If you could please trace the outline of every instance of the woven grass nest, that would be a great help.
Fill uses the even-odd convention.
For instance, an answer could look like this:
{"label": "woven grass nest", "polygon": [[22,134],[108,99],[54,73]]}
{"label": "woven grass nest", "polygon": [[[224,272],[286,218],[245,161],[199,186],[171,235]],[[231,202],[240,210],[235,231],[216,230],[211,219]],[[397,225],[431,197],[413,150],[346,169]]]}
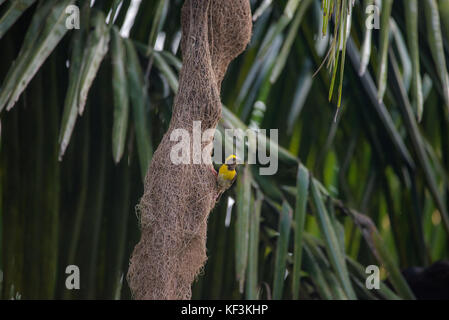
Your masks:
{"label": "woven grass nest", "polygon": [[[183,66],[179,78],[179,89],[174,101],[173,114],[169,127],[155,153],[145,178],[144,193],[138,206],[141,229],[141,239],[135,247],[130,262],[127,278],[134,299],[191,299],[191,284],[200,272],[207,258],[206,251],[207,221],[209,213],[215,205],[217,190],[216,177],[212,171],[212,163],[192,164],[173,164],[169,157],[172,147],[180,142],[169,140],[174,129],[183,129],[192,134],[194,121],[201,121],[201,131],[215,129],[221,116],[220,86],[229,63],[244,50],[250,39],[252,26],[249,0],[185,0],[181,14]],[[209,145],[213,136],[207,141],[202,141],[203,148]]]}

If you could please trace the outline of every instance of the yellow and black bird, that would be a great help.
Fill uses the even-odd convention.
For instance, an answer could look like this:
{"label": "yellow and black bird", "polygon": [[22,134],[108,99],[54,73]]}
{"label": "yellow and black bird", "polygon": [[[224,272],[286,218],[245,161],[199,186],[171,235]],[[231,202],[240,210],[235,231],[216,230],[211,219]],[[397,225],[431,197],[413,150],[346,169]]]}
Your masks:
{"label": "yellow and black bird", "polygon": [[230,188],[235,181],[237,177],[236,167],[237,165],[237,157],[233,154],[226,158],[225,163],[220,166],[217,177],[217,182],[219,191],[217,197],[218,202],[223,192]]}

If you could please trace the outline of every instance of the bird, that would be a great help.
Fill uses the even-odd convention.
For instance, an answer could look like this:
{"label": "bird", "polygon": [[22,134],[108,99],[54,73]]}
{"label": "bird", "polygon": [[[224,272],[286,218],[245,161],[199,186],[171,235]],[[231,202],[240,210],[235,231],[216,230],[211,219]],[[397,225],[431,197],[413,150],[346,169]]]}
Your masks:
{"label": "bird", "polygon": [[218,171],[217,178],[218,193],[216,200],[218,202],[221,196],[226,190],[230,188],[235,181],[237,177],[236,167],[237,165],[237,157],[233,154],[232,154],[226,158],[225,163],[221,165]]}

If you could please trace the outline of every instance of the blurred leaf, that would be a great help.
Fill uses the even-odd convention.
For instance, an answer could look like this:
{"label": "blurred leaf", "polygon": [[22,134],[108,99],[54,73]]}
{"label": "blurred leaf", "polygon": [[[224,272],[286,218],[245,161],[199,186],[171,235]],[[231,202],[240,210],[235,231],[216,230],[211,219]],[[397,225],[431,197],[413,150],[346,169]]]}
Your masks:
{"label": "blurred leaf", "polygon": [[373,242],[381,260],[389,273],[389,276],[394,288],[396,289],[399,295],[405,299],[415,299],[415,298],[406,281],[405,280],[396,264],[392,258],[391,255],[377,232],[372,232]]}
{"label": "blurred leaf", "polygon": [[[346,1],[343,1],[344,5],[342,11],[342,19],[344,19],[343,30],[342,28],[341,32],[343,35],[342,56],[341,63],[340,78],[337,107],[341,107],[342,90],[344,73],[345,65],[346,50],[347,38],[349,34],[348,30],[350,30],[352,14],[351,13],[351,9],[346,7],[346,6],[350,6],[353,4],[346,4]],[[347,10],[350,12],[346,13],[346,11]]]}
{"label": "blurred leaf", "polygon": [[88,93],[100,67],[102,61],[108,50],[108,45],[110,38],[109,30],[105,22],[105,18],[103,13],[99,11],[96,11],[92,18],[92,25],[95,29],[90,33],[87,42],[87,47],[84,51],[83,61],[81,68],[81,76],[79,86],[79,97],[78,106],[79,114],[82,116],[87,99]]}
{"label": "blurred leaf", "polygon": [[123,4],[123,0],[113,0],[113,2],[111,6],[109,19],[108,23],[109,27],[112,27],[114,22],[114,18],[116,15],[120,5]]}
{"label": "blurred leaf", "polygon": [[273,300],[278,300],[282,299],[283,295],[284,280],[286,273],[286,263],[288,251],[289,238],[291,226],[292,215],[292,211],[287,202],[283,202],[282,209],[279,222],[279,237],[277,242],[274,271],[273,290]]}
{"label": "blurred leaf", "polygon": [[11,95],[19,77],[27,62],[28,58],[32,53],[31,47],[32,47],[38,37],[39,33],[42,31],[45,19],[49,14],[52,6],[54,5],[55,0],[46,2],[44,5],[38,7],[29,26],[22,44],[20,51],[16,60],[11,67],[9,67],[8,73],[3,81],[2,88],[0,92],[0,111],[3,109]]}
{"label": "blurred leaf", "polygon": [[59,137],[60,150],[59,151],[59,160],[61,161],[69,143],[78,115],[79,91],[80,79],[81,75],[82,57],[83,48],[85,43],[85,38],[84,32],[76,32],[72,39],[72,53],[70,62],[68,87],[64,103],[64,108],[63,112]]}
{"label": "blurred leaf", "polygon": [[10,1],[7,9],[4,13],[0,18],[0,40],[8,30],[20,17],[30,6],[34,4],[35,0],[17,0],[13,1]]}
{"label": "blurred leaf", "polygon": [[412,83],[413,81],[412,91],[413,99],[413,103],[418,121],[419,123],[422,119],[423,107],[423,99],[421,78],[420,69],[419,53],[418,30],[418,0],[411,0],[406,3],[404,2],[406,24],[407,36],[407,40],[410,53],[412,58],[413,74]]}
{"label": "blurred leaf", "polygon": [[276,64],[275,64],[270,77],[270,82],[275,83],[285,66],[292,45],[297,35],[299,26],[302,20],[304,15],[311,4],[312,0],[303,0],[305,1],[300,1],[299,8],[296,13],[295,17],[291,25],[288,33],[283,45],[280,53],[277,58]]}
{"label": "blurred leaf", "polygon": [[138,57],[133,44],[130,39],[126,39],[125,42],[127,61],[127,78],[129,93],[133,111],[133,115],[139,160],[140,164],[142,181],[144,180],[147,170],[149,164],[153,153],[151,144],[150,135],[147,119],[147,108],[149,100],[143,78],[143,74],[141,68]]}
{"label": "blurred leaf", "polygon": [[153,52],[154,60],[155,64],[165,77],[174,93],[176,94],[178,90],[178,79],[165,60],[158,52]]}
{"label": "blurred leaf", "polygon": [[398,74],[399,73],[397,63],[392,52],[390,52],[391,62],[393,66],[392,72],[394,77],[394,84],[397,89],[397,93],[399,98],[398,100],[402,109],[406,126],[412,141],[417,157],[418,162],[423,170],[426,182],[437,206],[440,211],[445,229],[449,236],[449,215],[442,197],[439,192],[437,183],[432,169],[430,165],[429,159],[425,150],[425,145],[423,141],[416,122],[412,114],[411,105],[409,101],[404,88],[403,87]]}
{"label": "blurred leaf", "polygon": [[393,0],[383,0],[382,3],[381,17],[380,26],[380,50],[379,48],[380,56],[380,64],[379,68],[377,82],[378,80],[378,101],[382,102],[386,90],[387,84],[388,51],[390,39],[390,19],[393,2]]}
{"label": "blurred leaf", "polygon": [[294,250],[293,257],[294,261],[293,266],[292,294],[294,299],[298,299],[299,295],[300,275],[302,262],[303,240],[302,241],[305,223],[309,183],[309,173],[304,167],[300,166],[298,167],[297,182],[297,188],[294,221],[295,219],[294,242]]}
{"label": "blurred leaf", "polygon": [[245,276],[247,268],[248,262],[249,236],[251,203],[251,174],[248,165],[245,165],[242,173],[237,179],[237,216],[235,240],[236,246],[235,255],[236,262],[235,266],[236,270],[236,278],[239,283],[239,287],[240,293],[243,293],[245,281]]}
{"label": "blurred leaf", "polygon": [[254,300],[258,299],[258,295],[257,291],[258,285],[258,263],[259,240],[260,218],[262,206],[263,198],[263,194],[258,189],[256,199],[254,202],[252,198],[252,205],[250,217],[249,221],[250,225],[249,230],[248,266],[247,271],[246,294],[246,298],[249,300]]}
{"label": "blurred leaf", "polygon": [[312,280],[316,286],[316,288],[320,296],[320,298],[328,300],[332,300],[333,296],[322,271],[315,259],[310,251],[307,246],[304,246],[304,268],[309,274]]}
{"label": "blurred leaf", "polygon": [[[9,110],[14,106],[21,94],[42,65],[66,33],[67,29],[65,25],[65,20],[66,16],[65,11],[66,6],[73,2],[73,0],[64,0],[53,6],[50,14],[45,21],[42,31],[38,39],[30,39],[31,33],[26,36],[24,43],[24,51],[22,51],[17,64],[12,66],[12,70],[11,78],[7,77],[6,84],[4,84],[0,96],[0,112],[7,103],[6,109]],[[38,45],[32,48],[30,44],[26,41],[29,39]],[[49,7],[42,7],[42,13],[46,12]],[[44,17],[38,15],[37,20]],[[36,34],[39,32],[32,32]]]}
{"label": "blurred leaf", "polygon": [[266,9],[271,5],[273,0],[263,0],[259,7],[254,11],[253,17],[253,21],[256,21],[264,12],[265,14]]}
{"label": "blurred leaf", "polygon": [[[390,114],[385,105],[376,98],[377,91],[370,74],[366,73],[359,78],[376,112],[380,118],[385,130],[390,137],[391,142],[395,145],[397,152],[401,154],[402,159],[406,162],[409,167],[415,167],[414,162],[401,136],[395,126]],[[359,69],[360,65],[360,60],[359,55],[351,38],[349,39],[348,46],[348,51],[351,61],[355,68]]]}
{"label": "blurred leaf", "polygon": [[442,86],[443,96],[446,106],[449,111],[449,79],[447,67],[445,59],[443,40],[440,25],[440,19],[438,9],[438,5],[436,0],[425,0],[424,3],[427,31],[428,42],[430,47],[435,66]]}
{"label": "blurred leaf", "polygon": [[310,185],[312,197],[316,209],[317,217],[321,231],[326,243],[326,248],[331,264],[349,299],[355,299],[355,294],[350,283],[349,277],[344,258],[344,253],[341,252],[339,242],[326,210],[321,195],[317,189],[313,180]]}
{"label": "blurred leaf", "polygon": [[[151,48],[154,48],[158,33],[159,33],[165,20],[166,12],[167,11],[169,2],[164,0],[159,0],[157,4],[155,14],[153,17],[153,21],[149,37],[148,44],[148,50]],[[147,56],[151,53],[148,51]]]}
{"label": "blurred leaf", "polygon": [[296,11],[298,6],[302,0],[288,0],[288,1],[285,7],[282,15],[279,19],[275,24],[273,31],[270,35],[271,36],[265,40],[267,40],[260,50],[260,57],[264,57],[268,51],[272,44],[275,38],[281,33],[282,33],[285,28],[290,22],[294,15]]}
{"label": "blurred leaf", "polygon": [[122,157],[124,150],[126,139],[128,125],[129,109],[129,103],[128,88],[126,74],[126,68],[125,64],[126,58],[126,51],[121,37],[117,28],[113,26],[112,31],[112,56],[113,74],[112,81],[114,96],[114,116],[112,142],[114,162],[118,163]]}
{"label": "blurred leaf", "polygon": [[[369,63],[370,60],[372,47],[371,48],[372,36],[372,28],[364,28],[364,38],[361,50],[361,58],[359,72],[359,76],[362,76],[365,72]],[[363,8],[366,10],[367,7],[373,5],[375,0],[364,0],[363,4]]]}

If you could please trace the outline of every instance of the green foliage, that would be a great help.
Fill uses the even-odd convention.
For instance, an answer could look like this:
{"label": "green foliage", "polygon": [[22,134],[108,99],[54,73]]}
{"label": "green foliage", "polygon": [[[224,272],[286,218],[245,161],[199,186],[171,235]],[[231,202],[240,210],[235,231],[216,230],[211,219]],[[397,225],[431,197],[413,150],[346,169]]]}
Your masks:
{"label": "green foliage", "polygon": [[[218,128],[279,128],[279,141],[264,138],[262,143],[276,147],[279,169],[275,176],[260,176],[259,165],[240,166],[237,184],[225,194],[209,218],[208,261],[193,289],[193,298],[304,299],[409,299],[415,298],[399,270],[413,265],[423,266],[448,257],[449,229],[449,83],[446,61],[449,57],[449,1],[382,1],[380,30],[367,30],[365,7],[378,1],[326,0],[250,1],[255,18],[251,43],[243,54],[231,64],[222,86],[223,116]],[[135,206],[143,192],[142,182],[153,153],[168,126],[182,62],[180,48],[180,11],[183,1],[141,1],[128,38],[123,30],[127,14],[133,11],[132,1],[96,0],[92,7],[90,0],[0,1],[0,122],[0,252],[0,298],[87,298],[130,299],[125,277],[129,256],[139,236]],[[81,291],[65,290],[65,268],[72,263],[81,267]],[[365,265],[380,265],[382,280],[380,291],[365,288]],[[80,7],[81,30],[65,29],[65,7],[73,2]],[[338,80],[338,98],[332,98]],[[229,196],[236,200],[234,207],[227,201]]]}

